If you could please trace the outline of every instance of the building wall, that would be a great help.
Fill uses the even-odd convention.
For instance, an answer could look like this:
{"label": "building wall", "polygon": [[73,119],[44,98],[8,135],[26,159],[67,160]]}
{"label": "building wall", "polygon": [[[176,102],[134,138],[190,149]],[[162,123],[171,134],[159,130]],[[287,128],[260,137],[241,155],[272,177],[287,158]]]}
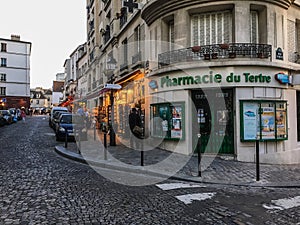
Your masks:
{"label": "building wall", "polygon": [[[7,45],[6,52],[1,50],[0,54],[1,58],[7,58],[7,63],[6,67],[0,67],[0,73],[6,74],[6,81],[0,82],[0,87],[6,87],[6,96],[2,96],[12,99],[8,97],[14,97],[13,100],[14,107],[21,107],[18,102],[22,102],[22,106],[29,107],[30,87],[30,63],[31,47],[31,43],[27,42],[21,41],[19,36],[12,36],[12,39],[4,39],[0,38],[0,43],[4,43]],[[10,101],[7,102],[7,107],[10,107]],[[26,104],[24,103],[24,99],[26,99]]]}

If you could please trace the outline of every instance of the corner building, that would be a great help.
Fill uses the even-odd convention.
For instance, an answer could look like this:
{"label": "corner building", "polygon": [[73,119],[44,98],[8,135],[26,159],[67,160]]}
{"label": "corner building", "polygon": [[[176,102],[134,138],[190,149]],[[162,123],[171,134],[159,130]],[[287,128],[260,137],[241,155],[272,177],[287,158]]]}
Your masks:
{"label": "corner building", "polygon": [[[299,89],[300,65],[300,2],[287,0],[271,1],[217,1],[189,0],[177,1],[173,0],[129,1],[116,2],[107,0],[98,2],[88,1],[88,52],[90,68],[87,74],[89,95],[94,97],[94,101],[101,111],[108,124],[112,124],[118,137],[122,138],[126,136],[128,127],[126,120],[130,108],[138,107],[144,122],[145,137],[161,140],[160,148],[187,154],[199,151],[209,154],[218,154],[234,156],[239,161],[255,162],[255,149],[258,141],[261,161],[267,163],[300,163],[300,109],[300,93]],[[123,88],[113,91],[104,89],[107,83],[119,84]],[[94,11],[98,6],[99,12]]]}
{"label": "corner building", "polygon": [[[165,138],[160,147],[189,154],[195,149],[210,154],[221,154],[234,156],[237,160],[251,162],[255,161],[256,140],[258,141],[261,161],[267,163],[284,163],[291,164],[300,162],[299,133],[299,82],[300,18],[300,2],[284,0],[274,1],[208,1],[196,0],[172,1],[155,0],[149,2],[143,7],[141,15],[147,25],[149,32],[149,38],[157,43],[151,52],[150,61],[156,61],[157,65],[147,76],[150,86],[149,93],[152,97],[150,105],[151,116],[159,118],[150,124],[152,137]],[[200,135],[200,146],[196,144]]]}

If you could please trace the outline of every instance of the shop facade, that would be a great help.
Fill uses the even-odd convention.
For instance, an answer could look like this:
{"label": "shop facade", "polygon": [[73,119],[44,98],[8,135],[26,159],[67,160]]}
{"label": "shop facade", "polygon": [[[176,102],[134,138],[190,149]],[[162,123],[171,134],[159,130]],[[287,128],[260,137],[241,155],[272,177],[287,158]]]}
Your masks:
{"label": "shop facade", "polygon": [[[275,67],[262,67],[254,66],[240,66],[188,69],[166,72],[149,77],[149,81],[151,100],[151,135],[165,139],[160,147],[172,151],[177,151],[184,154],[190,154],[199,150],[203,153],[208,154],[230,155],[241,161],[253,162],[255,158],[255,145],[257,139],[259,143],[262,162],[271,163],[296,163],[300,153],[299,145],[297,139],[297,128],[294,123],[296,116],[296,91],[289,82],[288,71],[283,71]],[[197,145],[199,135],[201,142]]]}

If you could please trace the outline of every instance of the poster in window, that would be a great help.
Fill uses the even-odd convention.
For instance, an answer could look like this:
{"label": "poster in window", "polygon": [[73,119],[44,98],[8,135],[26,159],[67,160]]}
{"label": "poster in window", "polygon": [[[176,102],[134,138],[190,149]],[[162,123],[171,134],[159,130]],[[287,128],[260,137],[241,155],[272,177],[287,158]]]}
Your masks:
{"label": "poster in window", "polygon": [[159,109],[159,115],[161,119],[162,132],[163,131],[165,132],[169,130],[168,125],[168,121],[167,114],[168,108],[165,106],[161,106]]}
{"label": "poster in window", "polygon": [[180,105],[174,105],[172,108],[172,122],[171,120],[172,125],[171,134],[171,138],[182,138],[182,106]]}
{"label": "poster in window", "polygon": [[256,140],[259,134],[258,123],[258,104],[256,103],[244,103],[243,106],[243,115],[244,133],[244,140]]}
{"label": "poster in window", "polygon": [[287,133],[286,128],[286,111],[283,109],[277,109],[276,112],[276,120],[277,132],[277,136],[281,137],[285,137]]}
{"label": "poster in window", "polygon": [[262,107],[261,123],[262,135],[262,139],[275,139],[275,112],[274,107]]}

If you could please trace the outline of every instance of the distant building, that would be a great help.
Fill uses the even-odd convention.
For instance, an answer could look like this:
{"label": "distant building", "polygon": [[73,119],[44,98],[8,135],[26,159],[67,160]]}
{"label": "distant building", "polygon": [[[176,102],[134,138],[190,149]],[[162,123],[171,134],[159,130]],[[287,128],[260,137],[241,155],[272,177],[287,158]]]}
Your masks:
{"label": "distant building", "polygon": [[30,92],[30,108],[32,108],[38,110],[42,109],[43,108],[50,108],[52,103],[52,90],[50,89],[44,89],[40,87],[36,87],[35,89],[31,89]]}
{"label": "distant building", "polygon": [[19,108],[23,107],[28,108],[30,104],[30,64],[31,46],[31,42],[20,41],[20,36],[16,35],[11,35],[11,39],[0,38],[0,56],[1,60],[0,69],[0,108]]}
{"label": "distant building", "polygon": [[65,81],[53,81],[53,86],[52,91],[53,89],[52,96],[52,106],[58,106],[61,101],[62,103],[63,99],[64,82]]}
{"label": "distant building", "polygon": [[57,73],[56,76],[56,81],[64,81],[65,77],[65,73]]}

